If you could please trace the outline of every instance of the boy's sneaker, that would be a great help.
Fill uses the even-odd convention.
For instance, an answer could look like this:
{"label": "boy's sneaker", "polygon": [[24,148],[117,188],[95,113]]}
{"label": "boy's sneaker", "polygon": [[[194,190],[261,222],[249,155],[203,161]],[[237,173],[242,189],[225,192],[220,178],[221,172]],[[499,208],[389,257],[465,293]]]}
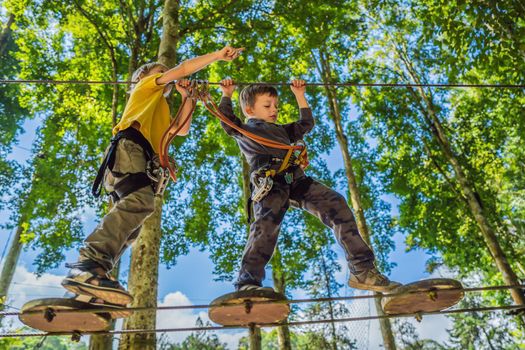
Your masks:
{"label": "boy's sneaker", "polygon": [[66,277],[61,283],[63,287],[75,294],[85,295],[95,297],[112,304],[126,305],[132,302],[133,298],[124,288],[119,282],[108,278],[98,263],[88,260],[65,265],[71,269]]}
{"label": "boy's sneaker", "polygon": [[238,292],[245,291],[258,291],[275,292],[273,288],[269,287],[264,287],[256,285],[250,284],[244,284],[237,289]]}
{"label": "boy's sneaker", "polygon": [[349,286],[356,289],[367,290],[378,292],[388,292],[397,287],[401,286],[401,284],[397,282],[390,281],[387,277],[382,274],[375,268],[372,268],[356,274],[351,274],[349,281]]}

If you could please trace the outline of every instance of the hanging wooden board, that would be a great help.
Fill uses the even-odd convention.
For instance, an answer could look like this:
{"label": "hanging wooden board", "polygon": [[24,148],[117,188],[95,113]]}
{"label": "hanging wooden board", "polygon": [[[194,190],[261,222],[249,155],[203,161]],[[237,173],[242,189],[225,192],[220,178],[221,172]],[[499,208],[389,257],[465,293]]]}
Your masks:
{"label": "hanging wooden board", "polygon": [[[463,287],[459,281],[451,279],[437,278],[418,281],[395,288],[383,296],[381,302],[383,309],[386,314],[401,314],[438,311],[446,309],[458,303],[464,296]],[[396,294],[401,293],[400,295],[389,296],[389,294]]]}
{"label": "hanging wooden board", "polygon": [[[286,319],[290,312],[290,308],[288,304],[279,301],[286,301],[286,297],[282,294],[267,290],[252,290],[230,293],[222,296],[212,301],[209,311],[209,317],[214,322],[225,326],[229,325],[234,326],[257,324],[274,323],[281,322]],[[272,303],[257,304],[256,302],[269,302],[276,301]]]}
{"label": "hanging wooden board", "polygon": [[58,310],[68,310],[97,309],[94,305],[67,298],[47,298],[43,299],[38,299],[30,301],[23,305],[19,317],[20,321],[32,328],[47,332],[88,332],[108,330],[111,320],[109,313],[93,313],[89,312],[71,313],[55,312]]}

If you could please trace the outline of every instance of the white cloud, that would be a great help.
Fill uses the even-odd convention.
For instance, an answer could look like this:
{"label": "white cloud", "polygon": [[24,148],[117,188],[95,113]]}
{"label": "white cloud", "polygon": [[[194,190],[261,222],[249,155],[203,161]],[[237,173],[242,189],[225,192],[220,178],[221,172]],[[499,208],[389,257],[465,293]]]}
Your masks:
{"label": "white cloud", "polygon": [[[196,311],[189,309],[185,309],[183,310],[173,310],[159,311],[157,314],[157,328],[187,328],[196,327],[196,321],[199,316],[204,324],[211,322],[207,313],[201,309],[192,309]],[[235,331],[213,331],[218,337],[220,341],[226,343],[230,349],[236,349],[238,344],[239,339],[247,334],[247,332],[242,330]],[[162,301],[159,301],[159,306],[172,306],[193,305],[187,296],[180,292],[176,291],[166,295]],[[192,332],[172,332],[166,334],[170,342],[181,342]]]}
{"label": "white cloud", "polygon": [[42,298],[63,297],[66,291],[61,287],[60,283],[64,276],[59,276],[47,273],[44,274],[40,277],[29,271],[23,266],[17,266],[13,279],[12,285],[10,287],[8,295],[8,304],[15,307],[20,308],[27,300]]}

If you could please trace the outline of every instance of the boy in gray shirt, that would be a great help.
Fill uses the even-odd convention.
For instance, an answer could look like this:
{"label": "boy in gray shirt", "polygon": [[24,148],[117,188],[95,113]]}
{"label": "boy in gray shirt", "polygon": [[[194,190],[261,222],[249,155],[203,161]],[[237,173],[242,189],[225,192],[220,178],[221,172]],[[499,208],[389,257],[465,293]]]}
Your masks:
{"label": "boy in gray shirt", "polygon": [[[305,210],[319,218],[323,223],[334,230],[337,240],[344,250],[351,273],[349,285],[354,288],[382,292],[386,292],[400,285],[396,282],[392,282],[374,267],[375,258],[373,252],[360,235],[353,215],[344,197],[335,191],[305,175],[304,171],[305,163],[299,164],[293,156],[287,161],[287,150],[267,147],[253,140],[229,125],[220,123],[227,134],[235,138],[250,166],[254,219],[250,226],[249,238],[244,250],[239,274],[235,284],[237,291],[261,289],[265,273],[265,267],[273,254],[282,221],[291,201],[300,208]],[[302,138],[314,127],[314,118],[305,97],[305,81],[293,79],[291,87],[300,109],[300,120],[287,124],[276,124],[278,113],[278,94],[274,87],[262,84],[249,85],[240,92],[240,103],[247,120],[244,124],[234,113],[231,99],[235,86],[231,79],[225,79],[220,82],[223,96],[218,109],[238,127],[252,134],[287,145],[302,144]]]}

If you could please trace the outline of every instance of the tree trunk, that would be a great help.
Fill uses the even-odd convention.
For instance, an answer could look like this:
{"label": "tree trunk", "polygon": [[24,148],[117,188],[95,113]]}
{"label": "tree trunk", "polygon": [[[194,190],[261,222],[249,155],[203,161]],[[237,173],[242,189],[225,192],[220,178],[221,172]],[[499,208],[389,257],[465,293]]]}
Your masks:
{"label": "tree trunk", "polygon": [[[342,118],[336,93],[332,86],[326,86],[325,89],[327,98],[329,103],[330,113],[335,127],[337,140],[343,156],[345,171],[351,198],[351,202],[356,219],[358,229],[365,242],[373,249],[370,242],[370,235],[364,214],[364,210],[361,203],[361,197],[352,164],[352,159],[348,147],[348,142],[343,129],[342,122]],[[389,319],[379,319],[384,347],[388,350],[395,350],[396,346],[392,330],[391,324]],[[324,83],[331,83],[332,77],[329,58],[321,53],[321,61],[318,67],[319,71]],[[380,303],[377,302],[380,299],[376,299],[376,309],[378,315],[384,314]]]}
{"label": "tree trunk", "polygon": [[6,50],[12,30],[11,27],[14,22],[15,16],[14,18],[14,14],[9,14],[8,20],[4,27],[3,26],[2,31],[0,34],[0,56],[3,55],[5,50]]}
{"label": "tree trunk", "polygon": [[180,5],[178,0],[165,0],[162,18],[163,18],[163,28],[161,40],[159,47],[158,60],[161,63],[170,67],[175,65],[177,57],[177,47],[179,36],[179,31],[180,27],[179,20],[179,7]]}
{"label": "tree trunk", "polygon": [[256,325],[250,325],[249,329],[250,349],[251,350],[260,350],[262,349],[262,345],[261,330],[260,328],[255,326]]}
{"label": "tree trunk", "polygon": [[[282,263],[282,257],[278,246],[276,246],[272,259],[272,276],[274,284],[274,289],[279,293],[286,295],[286,287],[285,272],[284,267]],[[290,331],[288,326],[279,326],[277,328],[279,347],[282,350],[290,350],[293,348],[291,346]]]}
{"label": "tree trunk", "polygon": [[22,248],[22,244],[20,240],[23,229],[20,221],[15,234],[12,241],[7,255],[5,259],[0,278],[0,309],[4,308],[1,306],[2,302],[7,295],[10,285],[12,281],[17,264]]}
{"label": "tree trunk", "polygon": [[[250,171],[249,165],[243,155],[240,156],[242,167],[242,182],[244,205],[247,220],[252,214],[252,210],[251,205],[248,204],[251,195],[250,186]],[[249,330],[250,346],[250,350],[261,350],[261,332],[260,328],[256,327],[250,327]],[[249,228],[250,224],[248,221],[247,226],[247,236],[249,233]]]}
{"label": "tree trunk", "polygon": [[[427,95],[422,87],[417,87],[419,97],[423,100],[425,108],[425,117],[427,121],[431,126],[432,134],[440,146],[442,153],[454,170],[457,182],[463,194],[467,201],[469,209],[479,227],[488,249],[494,260],[498,269],[501,273],[506,284],[511,285],[519,285],[520,283],[516,274],[513,270],[500,244],[496,233],[488,219],[484,209],[482,199],[475,190],[475,186],[467,176],[462,165],[454,152],[437,114],[434,104]],[[420,83],[419,78],[406,53],[397,50],[411,77],[416,83]],[[521,305],[525,304],[525,296],[521,290],[513,289],[509,291],[516,305]]]}
{"label": "tree trunk", "polygon": [[[90,336],[89,346],[89,350],[107,350],[113,348],[113,335],[97,335],[95,334]],[[120,260],[115,266],[111,272],[111,276],[118,280],[120,269]],[[116,322],[112,319],[109,330],[114,330]]]}
{"label": "tree trunk", "polygon": [[[155,213],[147,219],[136,242],[133,247],[129,280],[128,284],[130,293],[135,297],[132,306],[148,306],[153,307],[157,306],[158,273],[159,257],[161,236],[162,198],[155,198]],[[163,14],[163,33],[159,47],[159,62],[169,67],[174,66],[176,62],[176,50],[178,43],[178,36],[172,34],[178,32],[179,2],[174,0],[165,0]],[[123,335],[120,344],[120,349],[156,349],[156,333],[146,334]],[[124,329],[154,329],[156,325],[156,312],[153,310],[145,312],[135,313],[124,323]]]}
{"label": "tree trunk", "polygon": [[[157,301],[158,273],[160,244],[161,236],[161,219],[163,199],[155,197],[155,211],[145,222],[137,240],[133,245],[128,283],[129,291],[134,297],[131,307],[157,307]],[[155,350],[156,346],[156,333],[136,334],[122,334],[120,342],[119,349],[126,350]],[[130,317],[125,320],[123,329],[155,329],[156,325],[156,310],[134,312]]]}

